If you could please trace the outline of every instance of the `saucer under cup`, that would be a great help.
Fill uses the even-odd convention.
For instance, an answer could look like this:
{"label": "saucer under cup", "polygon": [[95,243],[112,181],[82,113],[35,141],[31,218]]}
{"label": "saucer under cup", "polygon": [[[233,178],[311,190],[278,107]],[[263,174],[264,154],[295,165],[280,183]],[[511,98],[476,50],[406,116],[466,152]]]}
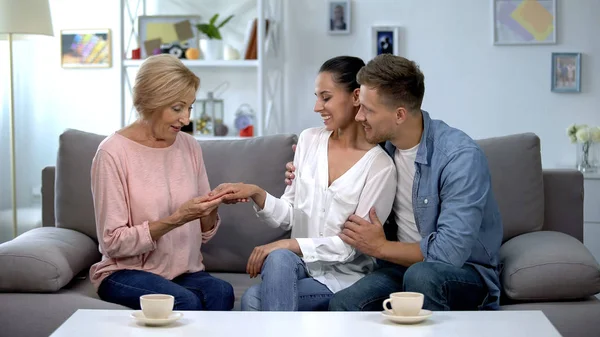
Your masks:
{"label": "saucer under cup", "polygon": [[163,326],[168,325],[178,320],[183,317],[183,313],[179,312],[172,312],[168,317],[160,319],[153,319],[145,317],[144,313],[140,310],[132,312],[130,316],[139,322],[144,324],[148,326]]}
{"label": "saucer under cup", "polygon": [[383,311],[381,312],[384,317],[396,323],[405,324],[414,324],[419,323],[425,320],[431,316],[432,312],[423,308],[417,315],[413,316],[406,316],[396,315]]}

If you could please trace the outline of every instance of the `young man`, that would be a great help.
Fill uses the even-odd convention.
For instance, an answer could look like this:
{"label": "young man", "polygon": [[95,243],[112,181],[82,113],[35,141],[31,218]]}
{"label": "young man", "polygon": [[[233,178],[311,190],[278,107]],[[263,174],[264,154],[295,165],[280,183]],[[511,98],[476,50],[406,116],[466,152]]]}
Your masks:
{"label": "young man", "polygon": [[[503,232],[499,210],[493,195],[489,170],[486,157],[475,141],[464,133],[438,120],[432,120],[427,112],[420,110],[424,94],[424,76],[415,63],[402,57],[383,53],[370,61],[358,74],[361,107],[355,119],[363,124],[368,141],[372,143],[385,143],[385,148],[396,164],[398,181],[392,214],[383,226],[374,211],[369,214],[370,222],[354,215],[349,218],[341,235],[342,240],[366,254],[378,259],[379,268],[347,288],[335,294],[329,305],[329,310],[359,310],[382,311],[382,303],[392,292],[407,291],[419,292],[425,295],[424,308],[431,310],[461,310],[498,309],[500,290],[498,258]],[[294,178],[292,172],[287,172],[285,177]]]}

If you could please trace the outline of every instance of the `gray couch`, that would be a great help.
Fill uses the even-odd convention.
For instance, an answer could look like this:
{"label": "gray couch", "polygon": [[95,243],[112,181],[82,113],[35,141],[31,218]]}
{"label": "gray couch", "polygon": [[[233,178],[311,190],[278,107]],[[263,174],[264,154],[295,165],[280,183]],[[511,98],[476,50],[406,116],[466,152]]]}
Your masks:
{"label": "gray couch", "polygon": [[[541,309],[563,335],[576,337],[597,336],[600,332],[600,301],[591,295],[600,292],[600,266],[581,243],[583,234],[583,176],[576,170],[542,170],[539,139],[534,134],[523,134],[478,141],[489,158],[495,193],[499,203],[504,223],[504,243],[501,251],[503,292],[502,310],[518,310]],[[48,336],[77,309],[120,309],[124,307],[102,301],[96,295],[87,274],[90,265],[99,260],[90,187],[90,165],[98,145],[104,136],[68,129],[61,135],[56,167],[47,167],[42,171],[43,227],[32,230],[0,246],[0,336]],[[277,135],[243,140],[209,140],[201,142],[211,186],[228,181],[242,181],[256,183],[278,197],[284,191],[284,165],[294,157],[290,146],[296,141],[295,135]],[[206,266],[209,272],[232,283],[236,293],[236,310],[243,291],[256,281],[244,274],[246,261],[254,246],[290,236],[287,232],[267,227],[258,220],[249,204],[220,207],[223,222],[219,232],[203,249]]]}

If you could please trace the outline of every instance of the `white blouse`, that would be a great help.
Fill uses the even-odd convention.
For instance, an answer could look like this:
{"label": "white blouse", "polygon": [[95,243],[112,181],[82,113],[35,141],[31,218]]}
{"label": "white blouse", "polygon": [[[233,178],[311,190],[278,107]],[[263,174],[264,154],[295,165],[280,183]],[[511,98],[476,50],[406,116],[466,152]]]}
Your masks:
{"label": "white blouse", "polygon": [[328,141],[332,132],[321,127],[307,129],[300,134],[294,158],[295,176],[292,185],[287,187],[282,197],[278,199],[267,193],[264,209],[256,212],[258,216],[270,226],[291,230],[291,237],[298,241],[309,275],[325,285],[334,293],[348,287],[374,269],[375,259],[356,250],[342,241],[338,236],[350,215],[355,214],[369,221],[369,211],[372,207],[376,208],[378,218],[383,223],[391,212],[396,190],[396,169],[393,161],[380,146],[375,146],[347,171],[328,187]]}

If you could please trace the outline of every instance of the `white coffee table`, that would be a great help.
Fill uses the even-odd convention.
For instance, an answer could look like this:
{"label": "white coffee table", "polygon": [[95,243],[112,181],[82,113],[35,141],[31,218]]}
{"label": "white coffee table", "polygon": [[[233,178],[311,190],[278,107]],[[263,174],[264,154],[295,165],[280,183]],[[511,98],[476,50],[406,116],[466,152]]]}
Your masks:
{"label": "white coffee table", "polygon": [[149,327],[139,324],[130,317],[131,310],[78,310],[53,333],[51,337],[81,336],[90,337],[125,336],[190,336],[203,337],[207,336],[280,337],[308,337],[312,336],[345,337],[391,336],[395,337],[428,336],[465,337],[474,336],[487,336],[530,337],[534,336],[555,337],[561,336],[541,311],[449,312],[436,312],[426,321],[413,325],[401,325],[389,321],[379,312],[360,313],[356,312],[196,312],[184,311],[183,318],[169,326],[161,327]]}

